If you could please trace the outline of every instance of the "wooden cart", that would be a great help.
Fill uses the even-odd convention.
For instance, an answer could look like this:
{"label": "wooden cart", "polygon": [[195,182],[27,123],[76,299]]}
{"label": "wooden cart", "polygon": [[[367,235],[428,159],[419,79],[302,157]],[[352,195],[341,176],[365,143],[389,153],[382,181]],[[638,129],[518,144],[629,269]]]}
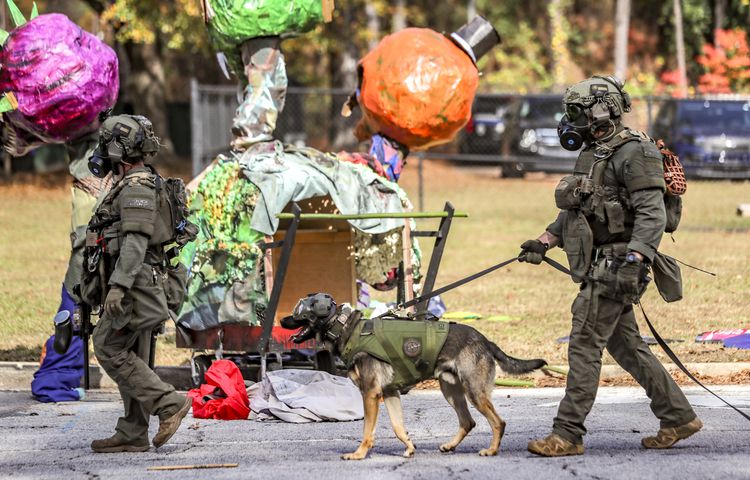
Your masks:
{"label": "wooden cart", "polygon": [[[434,245],[424,278],[422,293],[432,292],[453,218],[468,215],[455,212],[451,203],[446,203],[443,212],[421,213],[346,215],[319,212],[328,200],[319,198],[309,201],[306,209],[317,213],[304,213],[297,203],[291,203],[286,212],[279,215],[280,223],[275,237],[267,237],[260,247],[264,250],[263,266],[268,303],[260,326],[237,324],[226,324],[200,331],[182,330],[183,335],[177,335],[177,347],[192,349],[193,382],[197,385],[203,382],[203,375],[215,358],[230,358],[238,364],[246,377],[253,379],[262,378],[266,371],[289,367],[318,369],[334,373],[336,369],[335,359],[314,340],[294,345],[289,338],[295,332],[279,327],[279,320],[289,314],[299,299],[313,292],[328,292],[339,302],[357,303],[357,291],[352,248],[352,233],[349,219],[404,218],[406,226],[403,230],[404,259],[399,266],[399,279],[396,302],[400,303],[410,300],[413,294],[413,276],[410,251],[413,237],[435,238]],[[437,230],[410,231],[409,218],[441,218]],[[415,306],[415,314],[424,314],[427,309],[427,302]]]}

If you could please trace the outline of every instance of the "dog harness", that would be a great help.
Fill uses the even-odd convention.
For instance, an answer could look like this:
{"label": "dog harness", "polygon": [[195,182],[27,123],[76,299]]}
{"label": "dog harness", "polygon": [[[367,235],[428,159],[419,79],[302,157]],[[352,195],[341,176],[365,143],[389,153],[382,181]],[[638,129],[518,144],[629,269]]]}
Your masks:
{"label": "dog harness", "polygon": [[341,351],[341,358],[349,368],[356,353],[364,352],[392,366],[394,373],[393,381],[388,385],[398,390],[433,377],[437,357],[445,342],[449,328],[449,323],[440,321],[424,320],[401,320],[376,318],[359,320]]}

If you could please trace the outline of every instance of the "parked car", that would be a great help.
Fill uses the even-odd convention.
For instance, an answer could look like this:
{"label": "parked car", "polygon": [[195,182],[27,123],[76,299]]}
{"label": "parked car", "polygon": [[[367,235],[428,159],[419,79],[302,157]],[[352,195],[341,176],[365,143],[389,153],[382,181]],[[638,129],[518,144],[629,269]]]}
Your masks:
{"label": "parked car", "polygon": [[692,177],[711,178],[750,179],[750,100],[698,99],[670,99],[663,104],[653,123],[651,137],[663,139],[669,148],[678,154],[688,176]]}
{"label": "parked car", "polygon": [[496,156],[500,154],[500,140],[505,128],[504,118],[506,111],[512,100],[513,96],[503,95],[477,95],[472,108],[472,115],[461,136],[459,147],[460,153],[465,154],[491,155]]}
{"label": "parked car", "polygon": [[523,177],[526,172],[538,171],[563,173],[572,171],[579,152],[572,152],[562,148],[557,132],[557,126],[563,114],[562,95],[534,95],[532,96],[517,97],[509,108],[505,120],[505,131],[501,140],[501,154],[512,161],[502,163],[501,172],[504,177]]}

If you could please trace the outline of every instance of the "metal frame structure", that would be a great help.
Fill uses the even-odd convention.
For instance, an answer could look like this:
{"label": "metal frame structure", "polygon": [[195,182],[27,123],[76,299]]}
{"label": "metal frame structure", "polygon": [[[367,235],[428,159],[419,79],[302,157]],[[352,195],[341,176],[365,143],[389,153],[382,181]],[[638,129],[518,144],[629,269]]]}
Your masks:
{"label": "metal frame structure", "polygon": [[[190,348],[194,351],[199,350],[215,350],[220,356],[228,345],[230,350],[260,355],[260,376],[264,375],[267,369],[269,355],[275,356],[279,367],[283,368],[281,354],[291,350],[289,342],[279,342],[274,340],[272,332],[284,282],[289,266],[300,222],[305,219],[321,218],[315,214],[303,214],[297,203],[292,203],[291,214],[282,214],[278,217],[291,220],[283,240],[260,244],[264,253],[270,249],[281,248],[279,260],[273,274],[273,284],[261,326],[249,326],[232,324],[216,327],[200,332],[190,332],[191,341],[188,345],[181,336],[177,336],[177,348]],[[422,230],[411,232],[412,237],[436,238],[424,282],[422,293],[429,293],[433,290],[452,223],[454,217],[468,217],[465,213],[456,212],[450,202],[446,202],[443,212],[424,213],[344,215],[328,215],[339,219],[368,218],[441,218],[439,226],[436,230]],[[405,296],[407,281],[402,261],[398,289],[398,301],[402,302]],[[321,346],[312,340],[296,347],[314,349],[320,354],[326,353]],[[426,312],[428,300],[416,306],[415,317],[423,316]],[[224,330],[231,331],[234,338],[225,345]],[[315,368],[320,369],[322,360],[316,356]],[[328,360],[324,360],[328,370],[334,365]],[[198,368],[193,354],[193,372]]]}

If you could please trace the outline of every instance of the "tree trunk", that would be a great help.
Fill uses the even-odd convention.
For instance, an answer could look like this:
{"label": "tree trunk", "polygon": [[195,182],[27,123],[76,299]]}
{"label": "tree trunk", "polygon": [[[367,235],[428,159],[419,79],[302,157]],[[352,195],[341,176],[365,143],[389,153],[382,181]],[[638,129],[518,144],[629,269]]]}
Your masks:
{"label": "tree trunk", "polygon": [[396,0],[396,3],[392,19],[391,30],[392,32],[396,32],[402,30],[406,27],[406,11],[405,0]]}
{"label": "tree trunk", "polygon": [[679,94],[682,98],[687,96],[687,83],[686,60],[683,27],[683,20],[680,0],[673,0],[674,17],[675,27],[675,34],[677,58],[679,77]]}
{"label": "tree trunk", "polygon": [[570,65],[570,57],[567,44],[568,42],[568,34],[566,30],[565,19],[565,15],[569,0],[550,0],[548,7],[548,13],[550,21],[551,37],[551,54],[552,62],[551,69],[553,77],[553,88],[556,92],[566,87],[568,73]]}
{"label": "tree trunk", "polygon": [[716,30],[723,29],[726,16],[727,0],[715,0],[714,5],[714,45],[718,47],[717,40],[715,34]]}
{"label": "tree trunk", "polygon": [[380,20],[375,6],[371,2],[367,2],[365,6],[365,12],[367,19],[368,45],[369,49],[373,49],[378,44],[380,36]]}
{"label": "tree trunk", "polygon": [[[340,43],[340,49],[329,49],[329,58],[330,79],[332,88],[343,88],[353,93],[357,87],[357,64],[358,54],[356,46],[352,40]],[[347,125],[350,120],[341,116],[341,110],[346,97],[332,96],[330,100],[330,109],[329,148],[334,151],[356,142]],[[343,30],[340,34],[342,38],[351,38],[353,17],[352,12],[352,6],[347,2],[341,10],[343,25]]]}
{"label": "tree trunk", "polygon": [[628,62],[628,42],[629,24],[631,8],[631,0],[617,0],[616,10],[615,29],[615,76],[619,79],[624,82],[627,76]]}
{"label": "tree trunk", "polygon": [[169,127],[166,104],[166,86],[164,69],[158,50],[158,44],[139,44],[128,42],[119,50],[126,55],[120,56],[121,76],[120,96],[123,103],[127,107],[131,107],[133,114],[146,116],[152,123],[156,134],[160,139],[162,153],[172,154],[174,150],[169,133]]}

